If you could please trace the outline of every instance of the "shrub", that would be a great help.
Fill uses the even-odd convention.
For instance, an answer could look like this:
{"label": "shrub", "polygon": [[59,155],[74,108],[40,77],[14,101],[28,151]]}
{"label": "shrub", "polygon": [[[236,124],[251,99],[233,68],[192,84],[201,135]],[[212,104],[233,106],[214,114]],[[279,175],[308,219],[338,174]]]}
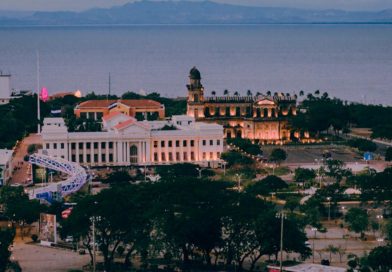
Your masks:
{"label": "shrub", "polygon": [[38,236],[35,234],[31,235],[31,238],[33,242],[37,242],[38,240]]}

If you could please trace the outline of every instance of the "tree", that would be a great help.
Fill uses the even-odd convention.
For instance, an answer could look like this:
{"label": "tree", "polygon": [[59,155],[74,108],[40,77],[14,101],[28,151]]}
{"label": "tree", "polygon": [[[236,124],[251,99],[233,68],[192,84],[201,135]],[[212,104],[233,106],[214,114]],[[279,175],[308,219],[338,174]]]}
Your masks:
{"label": "tree", "polygon": [[276,176],[270,175],[259,181],[253,184],[248,186],[246,189],[247,192],[253,195],[268,195],[272,192],[276,192],[279,190],[283,189],[288,188],[288,186],[286,182],[280,178]]}
{"label": "tree", "polygon": [[269,159],[271,162],[275,162],[275,163],[279,164],[283,161],[287,159],[287,154],[285,150],[278,148],[274,149],[273,149],[270,155]]}
{"label": "tree", "polygon": [[216,96],[216,91],[212,91],[211,94],[212,96]]}
{"label": "tree", "polygon": [[337,254],[339,252],[339,248],[333,245],[328,245],[325,249],[325,251],[329,252],[329,262],[332,263],[332,254]]}
{"label": "tree", "polygon": [[239,96],[239,92],[237,91],[235,91],[234,94],[234,96]]}
{"label": "tree", "polygon": [[294,180],[299,183],[304,183],[309,182],[315,179],[316,177],[316,172],[314,169],[300,168],[296,168],[295,171]]}
{"label": "tree", "polygon": [[195,164],[187,163],[180,163],[176,164],[168,165],[164,166],[160,166],[156,167],[156,174],[160,175],[162,179],[166,179],[170,180],[181,177],[196,177],[199,175],[198,168]]}
{"label": "tree", "polygon": [[385,235],[388,240],[389,244],[392,244],[392,219],[390,219],[392,218],[388,219],[384,227],[384,231]]}
{"label": "tree", "polygon": [[290,197],[286,199],[286,202],[284,207],[292,212],[298,207],[300,206],[300,199],[297,197]]}
{"label": "tree", "polygon": [[225,95],[223,96],[228,96],[229,94],[229,92],[226,88],[223,93]]}
{"label": "tree", "polygon": [[22,240],[24,236],[24,227],[31,224],[35,222],[39,219],[39,214],[43,211],[43,207],[41,205],[38,200],[29,200],[28,195],[26,194],[21,186],[17,187],[4,186],[0,190],[0,204],[3,204],[4,210],[4,215],[10,219],[14,223],[18,223],[21,227]]}
{"label": "tree", "polygon": [[11,251],[9,250],[10,246],[13,242],[13,241],[15,234],[15,230],[13,229],[0,229],[0,271],[6,271],[7,267],[10,265],[11,261],[10,262]]}
{"label": "tree", "polygon": [[253,95],[251,90],[247,90],[247,96],[252,96]]}
{"label": "tree", "polygon": [[352,208],[350,209],[349,209],[345,217],[345,220],[348,225],[349,229],[350,230],[361,234],[361,237],[363,237],[363,233],[368,227],[369,223],[369,219],[367,214],[366,211],[359,208]]}
{"label": "tree", "polygon": [[132,178],[128,172],[129,171],[117,171],[110,173],[107,178],[103,180],[104,183],[108,183],[112,185],[116,185],[125,183],[129,183],[132,179]]}
{"label": "tree", "polygon": [[367,263],[374,271],[387,272],[391,270],[392,268],[392,247],[390,246],[382,246],[374,248],[367,257]]}
{"label": "tree", "polygon": [[223,153],[222,152],[221,158],[225,161],[226,161],[229,167],[235,165],[235,164],[244,165],[250,165],[254,163],[252,159],[248,157],[243,155],[240,153],[236,151],[231,151]]}
{"label": "tree", "polygon": [[304,96],[304,91],[302,89],[299,93],[299,96]]}
{"label": "tree", "polygon": [[355,148],[358,148],[359,151],[366,152],[373,152],[377,150],[377,145],[372,141],[364,139],[353,139],[348,141],[348,145]]}
{"label": "tree", "polygon": [[392,161],[392,147],[388,147],[385,153],[385,161]]}
{"label": "tree", "polygon": [[326,169],[326,175],[331,177],[335,178],[338,183],[345,177],[349,176],[351,173],[350,171],[344,168],[345,164],[343,161],[339,160],[327,160],[325,161]]}

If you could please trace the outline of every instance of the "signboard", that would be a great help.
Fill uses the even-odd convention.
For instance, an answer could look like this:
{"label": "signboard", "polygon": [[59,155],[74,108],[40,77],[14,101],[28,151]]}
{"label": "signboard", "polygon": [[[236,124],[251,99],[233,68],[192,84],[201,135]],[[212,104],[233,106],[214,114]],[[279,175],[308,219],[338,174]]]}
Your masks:
{"label": "signboard", "polygon": [[373,154],[370,152],[365,152],[364,155],[364,157],[363,157],[365,161],[368,161],[373,160]]}
{"label": "signboard", "polygon": [[53,243],[57,243],[57,236],[56,215],[51,214],[41,213],[40,216],[40,225],[39,234],[41,242],[47,243],[48,244]]}

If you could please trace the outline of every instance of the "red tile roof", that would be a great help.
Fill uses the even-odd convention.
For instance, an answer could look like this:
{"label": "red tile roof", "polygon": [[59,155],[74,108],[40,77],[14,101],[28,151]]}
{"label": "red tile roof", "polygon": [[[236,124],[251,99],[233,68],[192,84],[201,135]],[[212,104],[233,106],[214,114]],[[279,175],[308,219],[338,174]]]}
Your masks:
{"label": "red tile roof", "polygon": [[159,102],[147,99],[143,99],[139,100],[90,100],[80,103],[78,106],[79,109],[84,108],[106,108],[113,104],[114,103],[118,102],[123,104],[129,107],[142,108],[151,108],[161,107],[161,105]]}
{"label": "red tile roof", "polygon": [[141,123],[136,121],[136,119],[132,118],[130,118],[130,119],[123,122],[121,122],[115,126],[114,127],[115,129],[120,130],[129,126],[133,124],[146,129],[150,129],[149,128],[148,124],[141,124]]}
{"label": "red tile roof", "polygon": [[111,119],[115,117],[115,116],[122,115],[122,113],[120,112],[114,111],[106,115],[104,115],[102,119],[106,121]]}

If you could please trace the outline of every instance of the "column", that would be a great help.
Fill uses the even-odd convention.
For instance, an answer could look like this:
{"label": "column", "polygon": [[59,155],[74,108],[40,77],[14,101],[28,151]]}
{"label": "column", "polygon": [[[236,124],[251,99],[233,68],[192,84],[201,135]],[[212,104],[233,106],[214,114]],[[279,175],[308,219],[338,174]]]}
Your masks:
{"label": "column", "polygon": [[102,154],[101,143],[99,140],[98,145],[98,163],[101,164],[102,162]]}
{"label": "column", "polygon": [[83,145],[83,163],[87,163],[87,150],[86,143],[84,140]]}
{"label": "column", "polygon": [[90,161],[92,165],[95,164],[94,159],[94,142],[90,142]]}
{"label": "column", "polygon": [[109,143],[107,140],[105,146],[106,147],[105,150],[106,155],[105,156],[107,164],[109,161]]}
{"label": "column", "polygon": [[116,141],[114,142],[113,143],[113,162],[117,165],[118,160],[117,159],[117,141]]}

